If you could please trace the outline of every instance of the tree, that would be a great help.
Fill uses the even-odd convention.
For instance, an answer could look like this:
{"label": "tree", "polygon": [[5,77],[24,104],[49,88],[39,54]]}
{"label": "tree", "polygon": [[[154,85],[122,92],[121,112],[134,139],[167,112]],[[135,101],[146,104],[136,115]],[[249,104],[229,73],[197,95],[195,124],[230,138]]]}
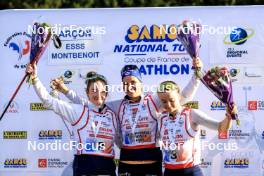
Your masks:
{"label": "tree", "polygon": [[12,8],[20,9],[24,9],[32,8],[30,9],[43,8],[83,8],[96,7],[100,8],[109,7],[157,7],[178,6],[192,6],[192,5],[196,6],[219,5],[257,5],[264,4],[264,0],[191,0],[193,1],[185,0],[74,0],[76,1],[70,0],[8,0],[0,0],[0,9],[14,9]]}

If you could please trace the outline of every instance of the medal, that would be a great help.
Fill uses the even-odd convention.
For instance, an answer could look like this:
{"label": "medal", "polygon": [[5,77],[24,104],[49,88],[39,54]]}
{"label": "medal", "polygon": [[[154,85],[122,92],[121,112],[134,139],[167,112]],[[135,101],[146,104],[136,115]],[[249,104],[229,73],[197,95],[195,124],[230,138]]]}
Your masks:
{"label": "medal", "polygon": [[176,126],[174,122],[176,121],[174,120],[170,120],[168,124],[168,131],[169,143],[174,143],[175,141],[176,133],[175,126]]}
{"label": "medal", "polygon": [[128,120],[131,127],[131,133],[128,134],[128,135],[130,142],[134,143],[135,141],[136,135],[135,137],[135,132],[136,126],[138,121],[141,116],[141,110],[145,110],[146,108],[144,104],[143,99],[141,99],[141,100],[138,107],[137,112],[136,110],[135,115],[133,115],[132,108],[128,101],[126,105],[125,104],[125,109],[126,113],[128,116]]}

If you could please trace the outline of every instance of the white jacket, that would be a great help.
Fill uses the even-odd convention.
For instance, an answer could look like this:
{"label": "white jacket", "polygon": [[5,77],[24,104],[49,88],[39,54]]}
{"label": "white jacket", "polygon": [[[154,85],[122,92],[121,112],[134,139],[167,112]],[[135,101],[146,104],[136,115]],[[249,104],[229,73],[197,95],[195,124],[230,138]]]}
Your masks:
{"label": "white jacket", "polygon": [[70,104],[70,103],[60,100],[51,96],[38,78],[34,81],[34,88],[37,94],[44,104],[45,107],[50,109],[70,123],[72,125],[76,144],[74,145],[77,146],[77,154],[98,155],[108,157],[114,157],[114,149],[113,151],[114,142],[117,141],[118,130],[119,128],[117,125],[117,119],[115,113],[108,107],[106,105],[100,113],[99,109],[91,104],[87,105]]}

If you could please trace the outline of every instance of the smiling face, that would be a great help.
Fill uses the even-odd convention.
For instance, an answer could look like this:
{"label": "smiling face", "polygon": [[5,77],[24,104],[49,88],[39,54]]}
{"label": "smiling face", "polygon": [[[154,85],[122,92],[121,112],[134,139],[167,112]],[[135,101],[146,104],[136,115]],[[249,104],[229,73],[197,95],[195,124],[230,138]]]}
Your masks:
{"label": "smiling face", "polygon": [[136,98],[140,96],[141,96],[142,92],[142,84],[136,77],[132,76],[125,76],[122,81],[123,81],[123,90],[125,91],[126,95],[130,97],[131,98]]}
{"label": "smiling face", "polygon": [[172,113],[170,112],[178,111],[180,107],[179,94],[177,90],[169,90],[171,91],[159,92],[158,91],[158,96],[162,105],[164,111],[167,112]]}
{"label": "smiling face", "polygon": [[171,113],[177,112],[181,109],[180,100],[180,89],[178,85],[175,82],[171,81],[165,81],[161,83],[160,84],[157,93],[161,103],[163,110],[163,111]]}
{"label": "smiling face", "polygon": [[89,101],[96,106],[102,106],[104,103],[106,99],[107,95],[107,91],[105,83],[101,81],[96,81],[91,83],[90,82],[89,86],[86,91]]}

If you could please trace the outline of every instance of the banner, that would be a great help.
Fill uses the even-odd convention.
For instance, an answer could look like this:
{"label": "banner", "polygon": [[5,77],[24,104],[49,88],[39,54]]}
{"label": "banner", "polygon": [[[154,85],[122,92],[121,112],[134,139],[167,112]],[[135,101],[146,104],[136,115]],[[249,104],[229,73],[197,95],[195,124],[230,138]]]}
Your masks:
{"label": "banner", "polygon": [[[264,66],[263,62],[264,50],[264,6],[249,6],[223,7],[196,7],[111,9],[94,9],[6,10],[0,11],[0,22],[1,26],[0,35],[0,71],[1,75],[0,84],[0,110],[4,109],[15,88],[25,71],[26,65],[29,61],[31,35],[33,22],[41,16],[48,23],[53,25],[53,29],[62,41],[62,48],[56,49],[53,45],[49,45],[38,64],[38,76],[47,89],[51,91],[49,87],[51,79],[63,76],[68,87],[76,91],[80,95],[86,98],[84,76],[90,71],[95,71],[103,75],[107,78],[110,85],[120,85],[118,90],[122,90],[120,70],[125,64],[136,64],[140,69],[144,85],[157,86],[161,81],[172,80],[179,84],[182,90],[187,84],[193,75],[192,60],[182,45],[177,39],[176,29],[178,24],[187,19],[198,21],[203,25],[203,32],[201,36],[201,43],[200,56],[206,70],[217,65],[225,66],[232,72],[234,99],[238,107],[241,126],[237,126],[234,122],[228,136],[218,136],[217,132],[201,126],[200,135],[202,147],[201,166],[205,176],[223,176],[227,175],[238,176],[245,176],[249,175],[260,176],[264,175],[264,160],[263,155],[264,143],[264,129],[263,125],[264,105]],[[0,176],[7,176],[23,175],[46,176],[71,175],[74,152],[51,148],[71,140],[71,126],[50,110],[45,108],[31,86],[24,84],[16,98],[10,106],[6,115],[0,122]],[[225,107],[206,87],[201,84],[193,101],[189,103],[193,108],[198,108],[215,119],[222,120],[225,113]],[[107,102],[125,97],[123,92],[113,91],[108,97]],[[65,96],[60,95],[61,99],[70,102]],[[117,159],[119,152],[116,147]],[[49,149],[45,150],[48,144]]]}

